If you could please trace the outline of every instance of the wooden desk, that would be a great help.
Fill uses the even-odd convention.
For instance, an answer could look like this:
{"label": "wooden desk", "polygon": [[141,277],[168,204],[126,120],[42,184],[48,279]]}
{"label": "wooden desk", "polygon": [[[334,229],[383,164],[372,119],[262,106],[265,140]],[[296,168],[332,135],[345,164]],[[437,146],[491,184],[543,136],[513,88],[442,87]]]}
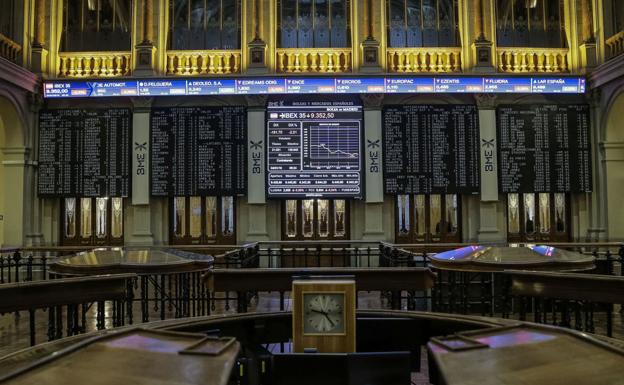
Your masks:
{"label": "wooden desk", "polygon": [[624,364],[624,350],[605,343],[584,333],[559,328],[526,324],[515,326],[461,333],[453,337],[434,339],[427,344],[430,360],[430,381],[434,384],[461,385],[520,385],[537,384],[560,385],[581,385],[592,384],[611,385],[622,384],[621,368]]}

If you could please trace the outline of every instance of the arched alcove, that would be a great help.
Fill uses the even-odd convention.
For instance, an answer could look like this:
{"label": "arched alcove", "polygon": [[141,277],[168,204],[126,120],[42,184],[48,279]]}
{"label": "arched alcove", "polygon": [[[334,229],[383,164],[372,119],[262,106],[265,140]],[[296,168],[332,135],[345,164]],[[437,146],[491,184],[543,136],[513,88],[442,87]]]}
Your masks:
{"label": "arched alcove", "polygon": [[[8,98],[0,95],[0,246],[18,246],[23,244],[23,204],[24,200],[23,191],[23,170],[24,148],[23,124],[15,104]],[[21,157],[22,163],[17,162]]]}
{"label": "arched alcove", "polygon": [[624,205],[622,202],[622,195],[624,191],[624,125],[623,121],[624,113],[624,92],[620,92],[612,102],[606,116],[604,151],[604,156],[606,171],[607,201],[608,231],[609,240],[620,240],[624,239]]}

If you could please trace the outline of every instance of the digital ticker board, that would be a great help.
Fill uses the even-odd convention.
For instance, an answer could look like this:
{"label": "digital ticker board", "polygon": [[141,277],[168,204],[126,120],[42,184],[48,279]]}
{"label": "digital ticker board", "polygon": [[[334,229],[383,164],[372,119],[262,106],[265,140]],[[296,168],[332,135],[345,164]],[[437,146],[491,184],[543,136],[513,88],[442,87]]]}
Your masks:
{"label": "digital ticker board", "polygon": [[264,77],[169,79],[146,79],[61,81],[57,80],[44,82],[44,97],[49,98],[142,96],[185,96],[208,95],[314,94],[409,93],[569,93],[576,94],[585,92],[586,83],[584,78],[569,76],[565,77],[549,76],[516,76],[512,77],[492,76],[479,77],[471,76],[448,76],[443,75],[434,77],[380,76],[352,77]]}
{"label": "digital ticker board", "polygon": [[581,193],[592,191],[592,178],[589,106],[581,104],[561,105],[500,105],[497,110],[497,122],[499,177],[500,191],[504,193],[565,192]]}
{"label": "digital ticker board", "polygon": [[55,197],[126,197],[130,195],[130,164],[132,129],[132,114],[130,109],[121,108],[89,109],[48,109],[40,111],[39,116],[38,196]]}
{"label": "digital ticker board", "polygon": [[270,101],[267,108],[267,190],[269,198],[294,198],[317,197],[361,198],[363,194],[362,167],[362,106],[355,100],[324,100],[316,98],[307,98],[306,100]]}

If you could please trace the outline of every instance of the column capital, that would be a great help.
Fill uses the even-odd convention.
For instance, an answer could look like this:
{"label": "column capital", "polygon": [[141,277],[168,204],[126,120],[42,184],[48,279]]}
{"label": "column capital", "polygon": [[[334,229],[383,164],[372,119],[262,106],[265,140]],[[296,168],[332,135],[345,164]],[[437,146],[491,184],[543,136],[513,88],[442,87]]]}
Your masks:
{"label": "column capital", "polygon": [[260,108],[265,109],[268,98],[266,95],[245,95],[245,99],[247,103],[247,106],[251,109],[255,109]]}
{"label": "column capital", "polygon": [[492,109],[496,108],[497,100],[497,95],[494,94],[478,93],[473,95],[477,106],[480,109]]}
{"label": "column capital", "polygon": [[360,97],[363,103],[365,109],[377,109],[381,108],[382,104],[383,104],[384,94],[377,93],[373,93],[371,94],[361,94]]}
{"label": "column capital", "polygon": [[154,98],[152,97],[133,97],[131,98],[130,99],[132,104],[134,108],[134,112],[149,112],[151,108]]}

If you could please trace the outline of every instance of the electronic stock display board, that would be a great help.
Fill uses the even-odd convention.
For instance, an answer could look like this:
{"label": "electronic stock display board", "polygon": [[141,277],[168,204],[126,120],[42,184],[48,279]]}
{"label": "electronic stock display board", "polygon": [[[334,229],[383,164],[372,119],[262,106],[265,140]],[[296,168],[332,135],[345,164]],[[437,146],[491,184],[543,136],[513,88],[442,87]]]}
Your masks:
{"label": "electronic stock display board", "polygon": [[247,119],[246,108],[242,106],[223,106],[221,107],[164,107],[152,108],[150,120],[151,138],[150,184],[152,196],[241,195],[246,193],[247,177]]}
{"label": "electronic stock display board", "polygon": [[484,77],[439,75],[434,77],[428,76],[410,77],[406,76],[326,77],[250,77],[173,79],[81,80],[56,80],[44,82],[43,93],[45,98],[147,96],[241,95],[266,94],[334,94],[391,93],[569,93],[585,93],[586,83],[584,78],[571,76],[566,77],[548,76],[488,76]]}
{"label": "electronic stock display board", "polygon": [[338,100],[315,98],[307,98],[303,100],[278,100],[269,102],[267,109],[267,197],[274,198],[336,197],[345,198],[363,198],[362,148],[363,132],[362,106],[355,100]]}
{"label": "electronic stock display board", "polygon": [[131,119],[132,115],[130,109],[49,109],[40,111],[39,116],[38,194],[42,196],[55,197],[127,197],[130,193],[130,163]]}
{"label": "electronic stock display board", "polygon": [[499,107],[497,113],[499,180],[500,191],[504,193],[531,192],[590,192],[592,188],[589,107],[585,105],[508,105]]}
{"label": "electronic stock display board", "polygon": [[477,110],[475,105],[384,105],[382,121],[383,127],[384,192],[388,194],[424,194],[437,193],[472,194],[480,192],[480,173],[479,130]]}

